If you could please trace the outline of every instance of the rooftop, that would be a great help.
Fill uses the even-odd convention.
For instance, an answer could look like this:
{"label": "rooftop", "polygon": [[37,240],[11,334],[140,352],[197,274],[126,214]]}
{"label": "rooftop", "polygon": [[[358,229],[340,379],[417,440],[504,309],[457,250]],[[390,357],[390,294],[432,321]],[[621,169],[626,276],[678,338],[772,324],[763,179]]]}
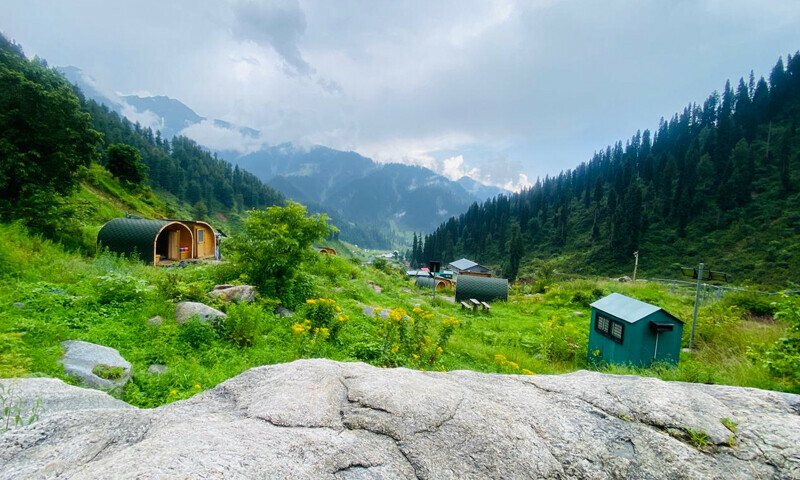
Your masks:
{"label": "rooftop", "polygon": [[465,270],[473,267],[479,264],[472,261],[465,258],[452,262],[449,265],[459,270]]}
{"label": "rooftop", "polygon": [[[594,302],[590,306],[627,322],[634,323],[658,311],[663,310],[662,308],[618,293],[613,293]],[[664,312],[682,323],[682,321],[665,311]]]}

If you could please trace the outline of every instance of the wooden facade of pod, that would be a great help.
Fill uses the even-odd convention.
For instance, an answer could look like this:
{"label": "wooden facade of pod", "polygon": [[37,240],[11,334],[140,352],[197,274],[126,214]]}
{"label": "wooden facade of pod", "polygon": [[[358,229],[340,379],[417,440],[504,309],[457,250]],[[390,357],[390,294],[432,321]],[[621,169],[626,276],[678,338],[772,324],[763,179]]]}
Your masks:
{"label": "wooden facade of pod", "polygon": [[[429,289],[433,288],[434,278],[420,276],[415,279],[415,285],[419,287]],[[440,290],[448,288],[452,288],[453,284],[451,280],[440,277],[436,277],[436,289]]]}
{"label": "wooden facade of pod", "polygon": [[335,256],[337,255],[337,251],[333,248],[331,247],[327,247],[323,246],[318,248],[319,253],[327,254]]}
{"label": "wooden facade of pod", "polygon": [[136,257],[149,264],[156,265],[165,261],[175,262],[194,259],[212,258],[216,256],[216,237],[213,229],[207,222],[171,220],[154,220],[138,218],[122,217],[107,222],[98,233],[97,242],[98,249],[106,249],[113,253]]}

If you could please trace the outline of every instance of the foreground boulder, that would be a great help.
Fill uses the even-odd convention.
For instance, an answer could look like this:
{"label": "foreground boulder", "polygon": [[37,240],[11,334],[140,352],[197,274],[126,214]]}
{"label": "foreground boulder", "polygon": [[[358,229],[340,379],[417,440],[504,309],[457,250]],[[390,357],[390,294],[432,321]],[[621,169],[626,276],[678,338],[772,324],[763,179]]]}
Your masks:
{"label": "foreground boulder", "polygon": [[224,301],[230,302],[251,303],[255,300],[255,287],[247,285],[216,285],[212,291],[208,293],[208,296],[212,298],[218,298]]}
{"label": "foreground boulder", "polygon": [[175,317],[176,323],[180,324],[196,316],[201,321],[212,322],[212,323],[221,318],[227,318],[226,314],[202,303],[196,302],[178,302],[175,307]]}
{"label": "foreground boulder", "polygon": [[0,436],[0,478],[264,478],[353,479],[567,478],[592,479],[625,478],[796,478],[800,472],[800,396],[743,388],[665,382],[655,379],[584,372],[555,376],[509,376],[469,372],[433,373],[306,359],[288,364],[255,368],[191,398],[152,410],[106,409],[45,413],[37,423]]}
{"label": "foreground boulder", "polygon": [[65,341],[61,343],[65,350],[64,354],[60,361],[64,367],[65,373],[79,377],[88,387],[106,389],[124,386],[130,379],[131,364],[120,355],[118,351],[112,348],[83,341]]}

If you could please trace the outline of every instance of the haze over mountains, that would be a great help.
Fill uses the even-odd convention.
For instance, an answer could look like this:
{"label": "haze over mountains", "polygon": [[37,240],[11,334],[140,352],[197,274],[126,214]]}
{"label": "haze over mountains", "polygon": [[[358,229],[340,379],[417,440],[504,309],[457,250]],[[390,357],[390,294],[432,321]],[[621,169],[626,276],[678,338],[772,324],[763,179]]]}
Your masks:
{"label": "haze over mountains", "polygon": [[340,151],[322,146],[302,147],[288,143],[270,146],[256,129],[231,124],[222,120],[202,117],[178,100],[163,96],[117,94],[102,86],[79,68],[70,66],[58,69],[69,81],[77,85],[87,97],[105,105],[131,120],[160,131],[163,137],[170,138],[179,134],[188,136],[215,153],[249,171],[290,198],[309,205],[312,209],[339,213],[350,221],[383,229],[387,232],[430,231],[447,218],[462,213],[475,201],[481,201],[507,191],[498,187],[485,185],[467,176],[454,181],[423,167],[391,163],[379,163],[353,152]]}

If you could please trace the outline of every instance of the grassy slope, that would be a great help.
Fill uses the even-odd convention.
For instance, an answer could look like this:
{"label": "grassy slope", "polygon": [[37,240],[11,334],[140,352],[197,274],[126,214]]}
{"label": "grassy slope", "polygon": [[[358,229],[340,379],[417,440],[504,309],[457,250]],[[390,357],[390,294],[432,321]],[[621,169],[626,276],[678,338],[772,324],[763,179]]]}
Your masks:
{"label": "grassy slope", "polygon": [[[58,360],[62,353],[59,341],[79,339],[114,347],[133,364],[134,380],[119,396],[139,406],[155,406],[192,395],[254,366],[293,360],[302,356],[321,356],[346,361],[375,361],[374,351],[387,348],[375,333],[381,323],[362,314],[363,305],[411,310],[417,305],[433,313],[435,321],[452,316],[460,321],[437,368],[519,373],[523,368],[538,373],[560,373],[588,367],[585,360],[589,318],[587,303],[600,294],[617,291],[661,305],[679,317],[690,319],[692,294],[653,283],[621,284],[598,280],[574,280],[552,285],[543,295],[516,291],[507,304],[496,303],[489,314],[463,312],[454,304],[441,299],[432,301],[427,291],[417,289],[399,273],[388,274],[344,259],[321,256],[318,262],[305,268],[313,275],[316,294],[334,298],[350,318],[339,334],[340,343],[323,340],[305,353],[291,327],[300,317],[285,319],[273,315],[270,301],[260,300],[262,333],[252,347],[240,348],[218,338],[200,338],[200,346],[192,347],[198,336],[174,324],[173,305],[179,299],[209,301],[204,295],[225,274],[225,266],[201,265],[183,269],[155,268],[104,256],[92,260],[67,252],[59,245],[31,236],[22,227],[1,225],[0,236],[5,239],[0,255],[0,273],[7,288],[0,290],[0,376],[17,376],[38,373],[65,378]],[[746,349],[774,341],[786,330],[783,324],[771,320],[757,321],[740,314],[730,303],[721,302],[701,308],[696,353],[683,355],[679,367],[636,370],[614,366],[610,372],[644,374],[685,381],[720,383],[783,390],[798,390],[798,386],[770,376],[766,368],[747,359]],[[145,373],[152,363],[166,364],[170,372],[158,376]],[[166,320],[161,328],[149,327],[145,320],[159,314]],[[498,353],[517,365],[495,361]],[[381,286],[380,294],[370,284]]]}

